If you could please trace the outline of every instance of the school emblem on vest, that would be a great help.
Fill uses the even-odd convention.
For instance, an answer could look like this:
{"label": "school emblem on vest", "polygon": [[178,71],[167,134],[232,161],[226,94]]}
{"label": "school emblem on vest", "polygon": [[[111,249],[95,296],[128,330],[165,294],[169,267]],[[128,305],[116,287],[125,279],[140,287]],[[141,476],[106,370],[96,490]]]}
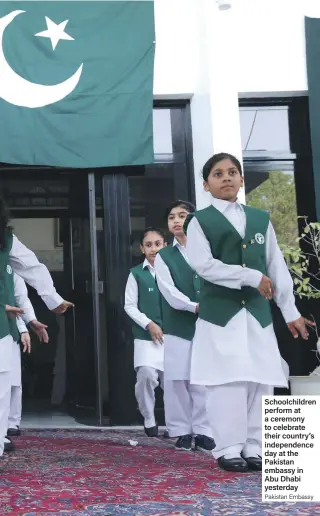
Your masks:
{"label": "school emblem on vest", "polygon": [[7,265],[7,269],[6,269],[8,274],[12,274],[12,269],[10,265]]}
{"label": "school emblem on vest", "polygon": [[264,236],[260,233],[258,233],[255,235],[255,239],[258,244],[264,244],[265,240]]}

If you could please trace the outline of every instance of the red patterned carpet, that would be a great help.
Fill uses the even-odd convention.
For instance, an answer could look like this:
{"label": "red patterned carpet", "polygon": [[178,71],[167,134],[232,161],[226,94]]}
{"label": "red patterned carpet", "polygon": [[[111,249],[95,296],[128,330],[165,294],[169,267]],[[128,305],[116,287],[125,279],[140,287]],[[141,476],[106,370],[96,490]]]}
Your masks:
{"label": "red patterned carpet", "polygon": [[[258,473],[234,474],[224,472],[217,468],[212,457],[199,452],[185,453],[174,450],[171,441],[146,438],[142,432],[112,431],[27,431],[22,437],[15,439],[17,450],[10,454],[9,460],[0,474],[0,515],[31,516],[75,515],[88,516],[98,515],[149,516],[210,516],[276,516],[295,515],[300,516],[320,514],[320,504],[261,503],[261,478]],[[136,447],[129,445],[129,439],[139,441]]]}

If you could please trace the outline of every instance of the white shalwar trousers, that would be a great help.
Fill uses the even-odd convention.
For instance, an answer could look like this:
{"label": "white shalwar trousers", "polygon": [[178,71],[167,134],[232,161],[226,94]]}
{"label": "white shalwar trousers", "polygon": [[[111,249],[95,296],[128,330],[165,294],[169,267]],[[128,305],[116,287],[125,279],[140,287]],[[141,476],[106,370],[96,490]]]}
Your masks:
{"label": "white shalwar trousers", "polygon": [[144,419],[146,428],[150,428],[156,425],[154,410],[155,410],[155,390],[159,383],[163,390],[163,372],[152,367],[146,366],[141,366],[137,368],[137,378],[135,388],[135,393],[139,409]]}
{"label": "white shalwar trousers", "polygon": [[15,345],[11,335],[0,339],[0,456],[2,456],[4,447],[4,439],[7,433],[9,412],[10,408],[10,400],[12,380],[11,364],[13,347]]}
{"label": "white shalwar trousers", "polygon": [[11,372],[12,378],[11,394],[10,405],[10,409],[8,421],[8,428],[14,428],[20,426],[22,409],[22,393],[21,370],[21,355],[20,346],[15,342],[13,347]]}
{"label": "white shalwar trousers", "polygon": [[196,435],[205,435],[212,438],[212,434],[207,415],[206,405],[207,391],[206,387],[197,385],[191,385],[189,380],[167,380],[165,377],[164,388],[164,399],[166,423],[170,438],[193,434]]}
{"label": "white shalwar trousers", "polygon": [[227,454],[232,454],[236,455],[242,452],[247,456],[262,455],[262,396],[270,395],[270,386],[251,382],[234,382],[230,383],[208,387],[207,402],[207,412],[216,446],[212,453],[216,459]]}
{"label": "white shalwar trousers", "polygon": [[11,391],[10,408],[8,420],[8,428],[12,428],[19,427],[21,422],[22,406],[22,385],[18,386],[12,386]]}

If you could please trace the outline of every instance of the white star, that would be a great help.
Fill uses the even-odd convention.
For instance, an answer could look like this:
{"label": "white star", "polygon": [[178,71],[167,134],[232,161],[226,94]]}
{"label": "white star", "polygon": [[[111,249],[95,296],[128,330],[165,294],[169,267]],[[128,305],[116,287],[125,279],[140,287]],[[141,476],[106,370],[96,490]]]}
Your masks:
{"label": "white star", "polygon": [[64,31],[65,28],[69,20],[66,20],[59,24],[54,23],[50,18],[46,17],[45,18],[47,26],[47,30],[35,34],[35,36],[46,37],[51,39],[53,50],[55,49],[60,39],[63,40],[75,40],[71,36]]}

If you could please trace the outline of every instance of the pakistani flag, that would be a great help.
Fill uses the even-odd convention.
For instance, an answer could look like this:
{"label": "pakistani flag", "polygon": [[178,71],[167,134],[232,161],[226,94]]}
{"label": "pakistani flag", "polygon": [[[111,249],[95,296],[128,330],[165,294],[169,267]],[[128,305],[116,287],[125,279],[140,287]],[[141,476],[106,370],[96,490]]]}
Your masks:
{"label": "pakistani flag", "polygon": [[15,164],[42,165],[81,168],[147,164],[153,161],[152,112],[154,51],[155,45],[153,0],[103,1],[25,1],[0,2],[0,162]]}

